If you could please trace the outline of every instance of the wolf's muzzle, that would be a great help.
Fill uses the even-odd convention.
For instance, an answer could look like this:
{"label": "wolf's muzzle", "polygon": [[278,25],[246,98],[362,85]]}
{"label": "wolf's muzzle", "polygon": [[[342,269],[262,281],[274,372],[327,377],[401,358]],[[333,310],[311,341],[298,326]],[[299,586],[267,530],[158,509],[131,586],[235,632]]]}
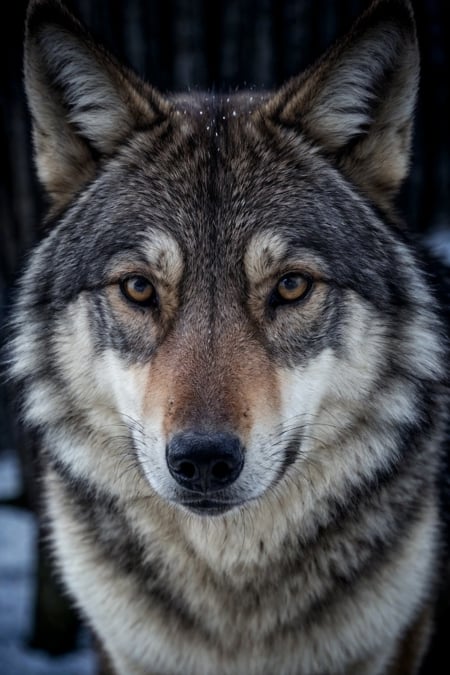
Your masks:
{"label": "wolf's muzzle", "polygon": [[203,495],[223,489],[232,484],[239,476],[243,467],[244,459],[243,449],[239,439],[230,433],[222,432],[209,433],[205,432],[186,431],[176,434],[167,445],[166,452],[167,465],[172,476],[181,486],[189,490]]}

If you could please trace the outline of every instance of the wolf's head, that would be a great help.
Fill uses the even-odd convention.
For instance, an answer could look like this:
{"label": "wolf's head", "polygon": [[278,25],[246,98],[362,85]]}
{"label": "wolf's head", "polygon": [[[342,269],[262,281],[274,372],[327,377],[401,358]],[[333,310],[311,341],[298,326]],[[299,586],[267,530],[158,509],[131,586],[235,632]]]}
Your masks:
{"label": "wolf's head", "polygon": [[419,419],[424,385],[435,378],[439,361],[438,328],[426,282],[393,215],[392,202],[407,172],[418,72],[416,37],[409,1],[385,0],[374,2],[349,33],[306,72],[275,93],[245,92],[231,95],[195,94],[164,97],[117,63],[57,1],[32,1],[28,16],[25,69],[38,173],[52,201],[48,233],[32,258],[19,290],[13,358],[15,377],[23,382],[25,418],[45,431],[51,461],[62,471],[125,498],[147,493],[203,514],[221,513],[277,493],[327,493],[331,485],[388,468]]}

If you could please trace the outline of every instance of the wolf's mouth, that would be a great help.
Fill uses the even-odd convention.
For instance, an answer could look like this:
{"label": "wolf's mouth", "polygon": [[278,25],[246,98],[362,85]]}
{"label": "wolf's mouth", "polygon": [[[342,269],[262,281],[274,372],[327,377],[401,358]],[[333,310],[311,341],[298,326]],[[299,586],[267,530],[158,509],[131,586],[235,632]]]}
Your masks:
{"label": "wolf's mouth", "polygon": [[210,499],[197,499],[199,500],[187,501],[182,501],[178,503],[190,511],[199,515],[207,516],[216,515],[220,515],[230,510],[235,507],[240,505],[240,502],[229,501],[217,501]]}

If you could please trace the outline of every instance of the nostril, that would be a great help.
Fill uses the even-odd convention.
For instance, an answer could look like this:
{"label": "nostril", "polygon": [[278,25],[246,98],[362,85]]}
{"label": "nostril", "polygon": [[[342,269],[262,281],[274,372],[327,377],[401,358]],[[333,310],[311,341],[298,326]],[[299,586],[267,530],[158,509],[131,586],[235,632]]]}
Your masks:
{"label": "nostril", "polygon": [[192,462],[188,461],[182,461],[178,466],[178,473],[182,476],[187,479],[191,479],[195,477],[197,473],[196,465]]}
{"label": "nostril", "polygon": [[211,473],[214,478],[218,480],[222,480],[227,479],[232,471],[232,467],[228,463],[224,461],[217,461],[212,465],[211,469]]}

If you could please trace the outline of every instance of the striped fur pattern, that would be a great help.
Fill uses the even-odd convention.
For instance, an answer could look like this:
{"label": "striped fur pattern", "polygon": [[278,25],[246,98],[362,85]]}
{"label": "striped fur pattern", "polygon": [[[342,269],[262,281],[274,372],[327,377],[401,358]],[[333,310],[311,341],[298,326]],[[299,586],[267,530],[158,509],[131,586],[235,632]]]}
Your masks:
{"label": "striped fur pattern", "polygon": [[[442,551],[438,490],[447,412],[445,331],[432,281],[416,248],[394,211],[393,200],[407,172],[412,120],[418,80],[417,46],[411,8],[406,0],[376,0],[346,36],[306,72],[275,93],[194,94],[163,97],[114,60],[56,0],[32,0],[28,13],[25,69],[38,172],[51,199],[48,232],[29,260],[18,288],[10,350],[11,376],[21,385],[23,420],[43,434],[45,502],[57,568],[75,601],[100,640],[116,675],[374,675],[417,672],[430,636]],[[221,432],[239,439],[243,459],[239,477],[211,494],[194,492],[176,481],[168,468],[168,447],[177,435]],[[138,277],[152,291],[152,304],[137,304],[124,293],[124,280]],[[276,289],[300,277],[308,287],[302,298],[284,303]]]}

